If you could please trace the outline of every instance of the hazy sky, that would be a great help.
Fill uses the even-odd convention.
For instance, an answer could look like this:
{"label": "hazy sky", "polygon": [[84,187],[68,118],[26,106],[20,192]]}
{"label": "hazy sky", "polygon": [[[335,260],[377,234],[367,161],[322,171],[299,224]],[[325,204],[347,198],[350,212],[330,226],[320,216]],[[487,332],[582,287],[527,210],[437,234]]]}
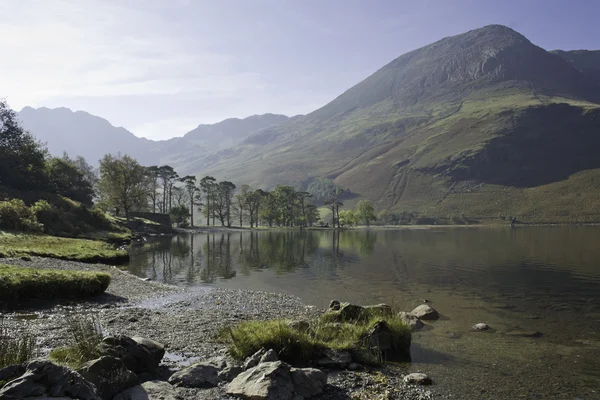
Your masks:
{"label": "hazy sky", "polygon": [[428,1],[424,0],[212,0],[0,0],[0,93],[17,111],[26,106],[67,107],[101,116],[118,126],[123,126],[137,135],[155,139],[182,135],[201,123],[213,123],[229,117],[242,117],[269,112],[291,115],[310,112],[331,100],[399,55],[442,38],[493,23],[509,25],[545,49],[600,49],[600,1],[594,0],[451,0]]}

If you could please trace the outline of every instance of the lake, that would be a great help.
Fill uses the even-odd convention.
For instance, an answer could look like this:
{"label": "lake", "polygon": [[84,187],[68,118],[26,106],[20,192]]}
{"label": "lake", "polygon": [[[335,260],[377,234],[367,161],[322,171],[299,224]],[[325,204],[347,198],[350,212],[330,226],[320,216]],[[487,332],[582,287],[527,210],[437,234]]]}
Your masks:
{"label": "lake", "polygon": [[[136,275],[167,283],[190,286],[213,286],[294,294],[309,304],[325,309],[332,299],[364,304],[385,302],[408,312],[425,301],[441,313],[442,318],[413,335],[412,363],[400,366],[410,371],[426,371],[434,380],[433,391],[454,393],[453,399],[600,399],[600,227],[590,226],[557,227],[394,229],[327,231],[274,230],[185,234],[151,239],[144,244],[132,246],[129,270]],[[474,332],[471,327],[481,321],[493,328],[486,332]]]}

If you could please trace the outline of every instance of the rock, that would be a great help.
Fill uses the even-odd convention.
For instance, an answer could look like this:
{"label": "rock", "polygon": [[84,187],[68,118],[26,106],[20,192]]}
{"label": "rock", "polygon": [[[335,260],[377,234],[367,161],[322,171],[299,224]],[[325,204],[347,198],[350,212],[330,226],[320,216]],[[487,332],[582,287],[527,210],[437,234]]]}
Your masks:
{"label": "rock", "polygon": [[239,366],[233,365],[228,365],[218,373],[218,376],[219,380],[223,381],[230,382],[234,379],[241,373],[243,372],[243,368]]}
{"label": "rock", "polygon": [[353,371],[359,371],[363,369],[364,369],[363,366],[357,363],[352,363],[348,366],[348,370]]}
{"label": "rock", "polygon": [[533,330],[525,330],[523,331],[514,331],[508,332],[505,334],[509,336],[520,337],[525,337],[538,338],[544,336],[541,332]]}
{"label": "rock", "polygon": [[269,349],[260,359],[259,363],[269,362],[278,361],[279,359],[276,352],[272,349]]}
{"label": "rock", "polygon": [[391,306],[388,305],[384,303],[380,303],[382,304],[364,306],[363,309],[372,316],[391,316],[393,313]]}
{"label": "rock", "polygon": [[361,338],[364,342],[368,343],[368,347],[372,349],[377,349],[377,352],[381,355],[384,360],[397,361],[409,359],[410,355],[410,350],[411,336],[409,332],[404,336],[399,336],[393,333],[386,321],[382,320],[375,323],[366,335]]}
{"label": "rock", "polygon": [[227,394],[241,397],[246,399],[259,400],[292,400],[294,396],[294,386],[292,381],[290,367],[286,364],[279,361],[274,362],[268,362],[260,364],[242,373],[230,383],[227,390]]}
{"label": "rock", "polygon": [[138,377],[132,372],[126,368],[122,360],[111,356],[104,356],[94,360],[90,361],[82,365],[78,372],[88,381],[95,385],[100,396],[104,399],[111,399],[117,394],[138,384]]}
{"label": "rock", "polygon": [[400,312],[399,311],[398,316],[402,321],[405,324],[410,327],[411,332],[413,332],[418,331],[424,327],[424,323],[417,317],[416,316],[406,312]]}
{"label": "rock", "polygon": [[37,360],[28,362],[25,373],[21,376],[7,383],[0,391],[0,399],[6,400],[13,399],[24,399],[28,397],[61,397],[76,398],[82,400],[101,400],[95,386],[91,383],[85,380],[80,374],[65,367],[58,366],[46,360]]}
{"label": "rock", "polygon": [[7,382],[12,380],[24,374],[26,370],[25,366],[21,364],[11,365],[4,368],[0,369],[0,382],[4,381]]}
{"label": "rock", "polygon": [[364,308],[360,306],[347,303],[341,303],[339,309],[330,309],[325,313],[328,317],[331,322],[340,322],[355,321],[359,319],[363,314]]}
{"label": "rock", "polygon": [[413,373],[406,375],[404,378],[404,382],[411,384],[424,385],[428,385],[432,384],[432,382],[431,378],[427,375],[423,373]]}
{"label": "rock", "polygon": [[485,331],[491,328],[486,324],[484,323],[478,323],[472,326],[473,331],[474,330],[479,331]]}
{"label": "rock", "polygon": [[138,344],[146,348],[150,352],[154,359],[156,365],[159,365],[163,358],[165,353],[165,349],[164,345],[158,342],[148,338],[140,337],[132,337],[132,339]]}
{"label": "rock", "polygon": [[327,382],[327,374],[318,369],[308,368],[299,369],[293,368],[291,370],[291,376],[295,394],[304,398],[307,399],[322,393],[323,389]]}
{"label": "rock", "polygon": [[147,344],[140,344],[132,338],[125,336],[110,336],[104,338],[100,345],[100,350],[101,354],[121,359],[129,370],[135,373],[150,372],[154,374],[161,360],[157,360],[161,350],[153,345],[147,346],[150,342],[154,342],[149,339],[137,338]]}
{"label": "rock", "polygon": [[247,358],[244,362],[243,367],[244,371],[254,367],[259,364],[260,360],[265,353],[266,355],[266,349],[262,348],[255,353]]}
{"label": "rock", "polygon": [[150,400],[154,399],[167,400],[178,400],[181,398],[177,393],[177,389],[166,382],[160,381],[147,381],[123,392],[115,396],[113,400]]}
{"label": "rock", "polygon": [[218,376],[220,371],[215,365],[207,363],[196,363],[173,374],[168,380],[170,384],[188,388],[209,388],[218,386],[220,380]]}
{"label": "rock", "polygon": [[426,304],[422,304],[413,309],[410,314],[411,314],[422,320],[435,320],[439,319],[439,313],[434,309],[428,305]]}
{"label": "rock", "polygon": [[333,311],[336,311],[340,309],[341,304],[340,302],[336,300],[332,300],[329,305],[329,309]]}
{"label": "rock", "polygon": [[310,325],[309,321],[305,320],[299,320],[295,321],[292,321],[288,322],[288,326],[292,329],[301,332],[305,332],[309,331],[310,327]]}
{"label": "rock", "polygon": [[335,369],[344,369],[348,367],[352,362],[352,358],[350,353],[346,351],[333,349],[328,349],[324,351],[323,357],[316,361],[317,366],[324,368]]}

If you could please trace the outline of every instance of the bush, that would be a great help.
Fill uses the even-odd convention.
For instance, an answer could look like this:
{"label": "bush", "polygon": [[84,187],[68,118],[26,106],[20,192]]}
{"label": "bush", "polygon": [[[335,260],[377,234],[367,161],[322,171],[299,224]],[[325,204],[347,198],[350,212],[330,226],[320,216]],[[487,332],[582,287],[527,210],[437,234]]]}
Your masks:
{"label": "bush", "polygon": [[12,365],[21,364],[33,358],[35,347],[35,338],[28,333],[15,333],[11,334],[1,318],[0,321],[0,369]]}
{"label": "bush", "polygon": [[68,271],[25,268],[0,264],[0,299],[6,300],[39,299],[49,299],[73,297],[78,298],[100,295],[108,288],[111,278],[109,274],[102,272]]}
{"label": "bush", "polygon": [[34,214],[21,199],[13,199],[6,201],[0,201],[0,228],[14,231],[33,232],[42,232],[43,226],[36,219]]}
{"label": "bush", "polygon": [[56,363],[66,365],[72,368],[76,369],[86,362],[100,357],[100,353],[99,346],[103,337],[102,329],[100,325],[92,315],[87,316],[68,316],[66,319],[67,329],[72,340],[72,344],[68,346],[55,349],[50,352],[49,358]]}

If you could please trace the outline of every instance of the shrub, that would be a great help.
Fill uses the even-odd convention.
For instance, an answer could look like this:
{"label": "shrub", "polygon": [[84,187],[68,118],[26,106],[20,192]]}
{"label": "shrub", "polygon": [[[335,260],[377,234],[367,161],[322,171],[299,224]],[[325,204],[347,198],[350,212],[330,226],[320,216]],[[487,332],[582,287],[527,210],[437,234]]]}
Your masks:
{"label": "shrub", "polygon": [[0,369],[1,369],[10,365],[21,364],[33,358],[35,347],[35,338],[28,333],[22,334],[11,334],[1,318],[0,320]]}
{"label": "shrub", "polygon": [[66,365],[75,369],[80,367],[83,363],[101,357],[99,346],[103,336],[101,325],[97,321],[92,315],[84,315],[80,316],[68,316],[66,319],[67,328],[73,344],[55,349],[50,352],[49,358],[56,363]]}
{"label": "shrub", "polygon": [[0,201],[0,228],[17,231],[32,232],[41,232],[43,227],[36,219],[33,213],[25,204],[22,199],[12,199],[7,201]]}

